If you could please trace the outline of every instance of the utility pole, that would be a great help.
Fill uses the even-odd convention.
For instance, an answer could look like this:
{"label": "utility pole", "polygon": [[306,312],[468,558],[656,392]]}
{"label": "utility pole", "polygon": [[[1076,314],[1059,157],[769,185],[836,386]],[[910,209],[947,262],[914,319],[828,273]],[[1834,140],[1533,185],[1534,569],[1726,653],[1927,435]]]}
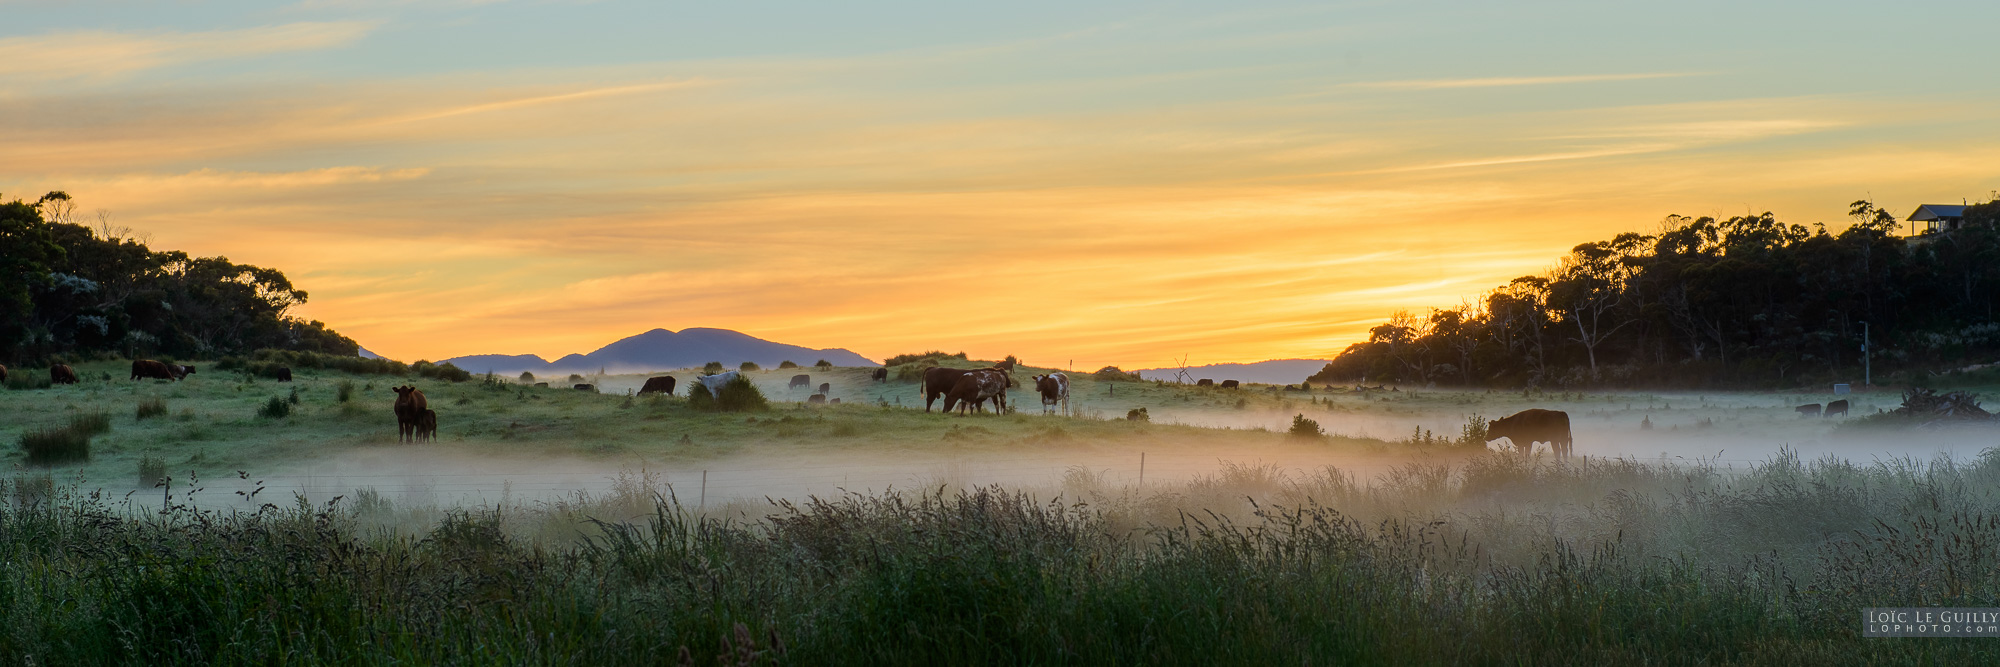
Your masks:
{"label": "utility pole", "polygon": [[1861,347],[1864,357],[1864,386],[1872,386],[1872,372],[1869,330],[1869,323],[1865,321],[1860,322],[1864,328],[1864,341]]}

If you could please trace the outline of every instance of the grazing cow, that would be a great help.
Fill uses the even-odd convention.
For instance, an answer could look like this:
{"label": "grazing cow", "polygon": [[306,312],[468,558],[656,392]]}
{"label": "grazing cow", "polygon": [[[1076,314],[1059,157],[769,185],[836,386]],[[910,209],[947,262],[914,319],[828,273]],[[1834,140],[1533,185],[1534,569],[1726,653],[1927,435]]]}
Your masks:
{"label": "grazing cow", "polygon": [[1565,412],[1540,409],[1528,409],[1507,417],[1494,420],[1488,424],[1486,438],[1488,442],[1504,438],[1509,439],[1521,454],[1530,453],[1534,442],[1548,442],[1556,455],[1567,457],[1571,454],[1573,441],[1569,417]]}
{"label": "grazing cow", "polygon": [[1069,410],[1069,381],[1065,374],[1057,372],[1046,375],[1038,375],[1033,377],[1036,389],[1040,395],[1045,414],[1055,410],[1058,404],[1063,413],[1067,414]]}
{"label": "grazing cow", "polygon": [[413,386],[400,386],[392,388],[398,395],[394,405],[394,410],[398,420],[399,430],[399,442],[414,442],[418,426],[428,408],[426,398],[420,390]]}
{"label": "grazing cow", "polygon": [[1240,385],[1237,380],[1223,380],[1220,386],[1223,389],[1238,389]]}
{"label": "grazing cow", "polygon": [[130,379],[155,379],[178,380],[179,378],[174,371],[174,367],[156,360],[133,360]]}
{"label": "grazing cow", "polygon": [[967,371],[959,376],[946,396],[943,412],[949,413],[956,407],[963,413],[982,408],[980,404],[988,400],[994,400],[997,412],[1004,413],[1005,407],[1004,394],[1009,383],[1005,372],[994,368]]}
{"label": "grazing cow", "polygon": [[583,383],[573,385],[574,390],[595,392],[596,390],[593,384]]}
{"label": "grazing cow", "polygon": [[829,403],[834,404],[839,404],[842,400],[839,398],[833,398],[829,399]]}
{"label": "grazing cow", "polygon": [[643,387],[639,390],[638,394],[657,393],[664,393],[672,396],[675,389],[676,379],[671,376],[650,377],[646,382]]}
{"label": "grazing cow", "polygon": [[872,380],[879,382],[886,382],[889,376],[888,369],[886,368],[877,368],[872,373]]}
{"label": "grazing cow", "polygon": [[788,390],[797,388],[810,386],[810,379],[809,375],[801,374],[793,376],[788,384]]}
{"label": "grazing cow", "polygon": [[290,367],[279,367],[273,371],[274,379],[279,382],[293,382],[293,376]]}
{"label": "grazing cow", "polygon": [[421,442],[436,442],[437,422],[435,410],[425,409],[416,427],[416,441]]}
{"label": "grazing cow", "polygon": [[814,394],[809,396],[806,402],[809,404],[823,404],[827,402],[827,396],[823,394]]}
{"label": "grazing cow", "polygon": [[1828,403],[1822,415],[1823,418],[1832,416],[1837,413],[1844,417],[1847,415],[1849,408],[1849,403],[1845,398]]}
{"label": "grazing cow", "polygon": [[719,396],[722,389],[728,384],[741,376],[740,371],[728,371],[723,373],[712,375],[701,376],[696,379],[708,392],[712,396]]}
{"label": "grazing cow", "polygon": [[542,388],[546,388],[549,386],[547,382],[537,382],[533,387]]}
{"label": "grazing cow", "polygon": [[1215,385],[1213,379],[1198,379],[1197,386],[1200,387],[1214,387]]}
{"label": "grazing cow", "polygon": [[1797,406],[1794,410],[1799,414],[1801,418],[1822,416],[1822,405],[1817,403],[1803,405]]}
{"label": "grazing cow", "polygon": [[818,388],[818,393],[823,394],[830,394],[830,383],[821,383]]}
{"label": "grazing cow", "polygon": [[173,367],[176,373],[181,379],[185,379],[185,377],[196,373],[195,367],[191,365],[178,365]]}
{"label": "grazing cow", "polygon": [[56,364],[51,366],[50,370],[51,380],[52,384],[75,384],[79,381],[77,375],[70,366],[61,364]]}
{"label": "grazing cow", "polygon": [[6,382],[7,377],[7,369],[4,365],[0,365],[0,383]]}

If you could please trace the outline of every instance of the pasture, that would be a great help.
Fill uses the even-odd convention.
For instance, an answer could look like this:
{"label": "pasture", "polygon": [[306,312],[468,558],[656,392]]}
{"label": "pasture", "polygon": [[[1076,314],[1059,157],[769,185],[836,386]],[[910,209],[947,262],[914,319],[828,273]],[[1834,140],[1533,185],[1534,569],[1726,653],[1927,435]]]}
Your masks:
{"label": "pasture", "polygon": [[[1861,639],[1860,607],[2000,605],[2000,454],[1982,453],[1991,431],[1873,431],[1795,415],[1793,405],[1827,399],[1813,394],[1514,393],[1420,389],[1225,390],[1072,375],[1075,416],[1046,416],[1028,387],[1013,389],[1014,414],[925,415],[913,381],[872,382],[869,369],[808,370],[812,387],[789,389],[793,369],[749,373],[773,408],[744,414],[695,411],[682,396],[628,396],[648,375],[589,376],[599,392],[525,386],[511,379],[455,383],[299,369],[288,384],[202,368],[183,382],[127,380],[129,362],[79,363],[80,384],[0,392],[0,439],[75,419],[103,421],[86,461],[37,466],[11,446],[0,523],[0,662],[361,663],[366,662],[856,664],[1035,662],[1529,664],[1631,663],[1989,662],[1995,651],[1979,641]],[[1568,410],[1577,434],[1577,459],[1496,453],[1458,441],[1470,417],[1499,417],[1529,406]],[[439,415],[438,443],[397,444],[390,386],[416,384]],[[1856,417],[1896,405],[1893,394],[1851,394]],[[1285,431],[1302,414],[1331,435],[1302,439]],[[840,404],[804,405],[822,381]]]}

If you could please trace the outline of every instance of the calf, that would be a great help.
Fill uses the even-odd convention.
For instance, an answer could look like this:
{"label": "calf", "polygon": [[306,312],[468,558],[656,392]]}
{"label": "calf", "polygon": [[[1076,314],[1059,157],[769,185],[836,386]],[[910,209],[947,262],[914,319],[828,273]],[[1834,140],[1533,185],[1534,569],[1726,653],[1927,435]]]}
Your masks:
{"label": "calf", "polygon": [[435,410],[425,409],[416,427],[416,441],[421,442],[436,442],[437,422]]}
{"label": "calf", "polygon": [[1033,377],[1036,389],[1041,397],[1041,401],[1044,406],[1044,413],[1048,414],[1060,406],[1062,413],[1067,414],[1069,410],[1069,380],[1063,373],[1057,372],[1046,375],[1038,375]]}
{"label": "calf", "polygon": [[77,375],[70,366],[62,364],[56,364],[51,366],[50,370],[51,380],[52,384],[75,384],[79,381]]}
{"label": "calf", "polygon": [[1799,414],[1801,418],[1812,417],[1818,417],[1822,415],[1822,405],[1817,403],[1803,405],[1797,406],[1794,411]]}
{"label": "calf", "polygon": [[1830,417],[1837,413],[1844,417],[1847,415],[1849,408],[1849,403],[1845,398],[1828,403],[1821,417]]}

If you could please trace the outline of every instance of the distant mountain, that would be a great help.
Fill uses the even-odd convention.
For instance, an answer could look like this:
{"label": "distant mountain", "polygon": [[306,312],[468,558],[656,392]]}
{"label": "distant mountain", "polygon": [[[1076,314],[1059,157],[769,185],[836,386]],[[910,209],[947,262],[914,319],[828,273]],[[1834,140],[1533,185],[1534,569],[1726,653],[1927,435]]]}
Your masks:
{"label": "distant mountain", "polygon": [[473,355],[443,360],[469,372],[511,375],[526,371],[539,375],[551,373],[590,373],[601,369],[613,373],[637,373],[697,367],[716,360],[732,370],[746,360],[771,369],[788,360],[806,367],[822,359],[842,367],[877,366],[881,364],[844,349],[814,349],[768,341],[730,330],[707,328],[690,328],[678,332],[656,329],[614,342],[588,354],[571,354],[551,362],[534,355]]}
{"label": "distant mountain", "polygon": [[364,347],[358,347],[358,356],[367,359],[382,359],[383,357],[370,351]]}
{"label": "distant mountain", "polygon": [[[1298,359],[1266,361],[1246,364],[1232,363],[1192,366],[1187,369],[1194,379],[1210,378],[1218,381],[1232,379],[1247,383],[1284,384],[1295,384],[1323,369],[1328,362],[1324,360]],[[1142,378],[1173,381],[1179,368],[1160,369],[1143,369],[1139,371]]]}

